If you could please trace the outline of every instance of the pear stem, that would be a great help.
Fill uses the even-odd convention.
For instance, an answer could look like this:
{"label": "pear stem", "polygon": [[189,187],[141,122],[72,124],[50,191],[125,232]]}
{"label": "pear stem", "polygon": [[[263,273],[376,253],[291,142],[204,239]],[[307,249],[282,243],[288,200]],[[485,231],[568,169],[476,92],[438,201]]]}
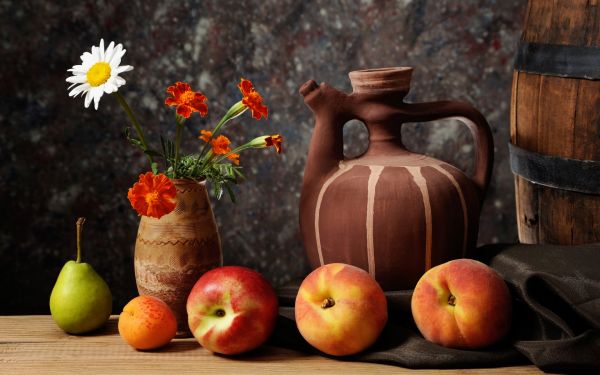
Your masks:
{"label": "pear stem", "polygon": [[79,217],[76,223],[77,233],[77,257],[76,262],[79,263],[81,262],[81,238],[82,228],[85,221],[85,217]]}

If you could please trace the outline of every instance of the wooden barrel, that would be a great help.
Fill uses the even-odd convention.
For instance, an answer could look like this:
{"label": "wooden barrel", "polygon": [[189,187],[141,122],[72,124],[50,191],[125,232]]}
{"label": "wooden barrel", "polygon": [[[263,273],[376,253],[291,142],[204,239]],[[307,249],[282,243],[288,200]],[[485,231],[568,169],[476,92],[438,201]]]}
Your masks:
{"label": "wooden barrel", "polygon": [[600,7],[599,0],[530,0],[514,70],[511,105],[510,159],[515,179],[517,216],[519,239],[523,243],[581,244],[600,241]]}

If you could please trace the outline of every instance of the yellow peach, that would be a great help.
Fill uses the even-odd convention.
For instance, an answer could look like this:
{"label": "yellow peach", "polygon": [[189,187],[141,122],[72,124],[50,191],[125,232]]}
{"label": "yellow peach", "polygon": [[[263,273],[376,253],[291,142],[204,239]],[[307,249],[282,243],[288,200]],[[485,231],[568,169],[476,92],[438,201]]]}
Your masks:
{"label": "yellow peach", "polygon": [[512,305],[509,291],[503,279],[495,270],[480,262],[469,259],[456,259],[432,268],[421,277],[416,286],[411,301],[411,307],[414,320],[419,330],[427,340],[446,347],[466,349],[475,349],[485,347],[497,342],[504,337],[510,328]]}
{"label": "yellow peach", "polygon": [[337,356],[349,355],[357,353],[372,345],[378,338],[387,321],[387,303],[386,298],[379,284],[364,270],[347,264],[333,263],[319,267],[307,276],[301,284],[295,303],[295,314],[297,327],[308,343],[325,353]]}

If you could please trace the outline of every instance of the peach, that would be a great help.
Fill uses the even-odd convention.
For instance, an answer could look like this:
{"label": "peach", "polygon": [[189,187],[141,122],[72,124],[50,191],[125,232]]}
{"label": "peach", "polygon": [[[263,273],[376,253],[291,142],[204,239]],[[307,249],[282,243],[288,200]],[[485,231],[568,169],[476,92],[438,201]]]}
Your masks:
{"label": "peach", "polygon": [[411,307],[414,320],[419,330],[427,340],[446,347],[466,349],[482,348],[497,342],[505,336],[510,327],[512,306],[510,293],[504,281],[496,271],[481,262],[469,259],[456,259],[432,268],[422,276],[415,287],[411,302]]}
{"label": "peach", "polygon": [[176,333],[177,326],[176,319],[172,311],[166,303],[159,299],[151,296],[138,296],[127,303],[119,317],[118,325],[118,329],[121,336],[128,344],[137,349],[144,350],[155,349],[165,345],[171,341]]}
{"label": "peach", "polygon": [[364,270],[347,264],[333,263],[319,267],[307,276],[301,284],[295,303],[295,316],[298,329],[308,343],[325,353],[336,356],[341,356],[355,354],[369,347],[377,340],[387,321],[387,303],[386,298],[379,284]]}

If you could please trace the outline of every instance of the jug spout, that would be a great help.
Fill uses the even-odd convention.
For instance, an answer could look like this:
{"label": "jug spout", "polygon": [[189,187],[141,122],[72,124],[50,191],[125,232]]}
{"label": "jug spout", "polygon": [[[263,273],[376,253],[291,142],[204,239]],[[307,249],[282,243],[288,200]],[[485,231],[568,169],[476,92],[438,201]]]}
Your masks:
{"label": "jug spout", "polygon": [[343,125],[351,119],[349,108],[349,96],[324,83],[318,85],[313,79],[300,86],[299,92],[304,98],[304,102],[311,110],[315,117],[315,126],[310,145],[304,177],[304,183],[311,183],[316,179],[323,178],[336,168],[343,157]]}

